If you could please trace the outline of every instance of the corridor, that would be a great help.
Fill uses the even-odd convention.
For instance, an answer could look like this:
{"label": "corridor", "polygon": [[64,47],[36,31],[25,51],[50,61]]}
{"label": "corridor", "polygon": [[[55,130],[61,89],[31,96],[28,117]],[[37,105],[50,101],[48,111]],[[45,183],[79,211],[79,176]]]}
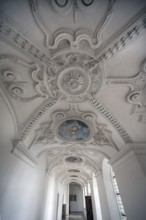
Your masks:
{"label": "corridor", "polygon": [[0,0],[0,220],[128,220],[146,220],[146,81],[146,0]]}

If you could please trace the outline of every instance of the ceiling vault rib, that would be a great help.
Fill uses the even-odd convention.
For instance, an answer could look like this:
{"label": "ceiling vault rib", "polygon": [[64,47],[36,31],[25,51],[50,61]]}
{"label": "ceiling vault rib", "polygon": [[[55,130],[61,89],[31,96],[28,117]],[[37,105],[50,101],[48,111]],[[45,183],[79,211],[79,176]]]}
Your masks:
{"label": "ceiling vault rib", "polygon": [[120,124],[116,118],[117,117],[113,116],[111,112],[104,106],[98,101],[94,98],[93,98],[89,100],[90,102],[94,107],[95,108],[108,120],[120,135],[126,144],[127,143],[131,143],[133,142],[131,138],[125,130]]}
{"label": "ceiling vault rib", "polygon": [[[1,5],[0,14],[0,93],[0,100],[4,106],[1,113],[7,117],[1,119],[10,128],[4,127],[4,137],[9,135],[12,146],[11,153],[32,166],[39,166],[46,175],[55,177],[61,184],[77,182],[85,187],[95,174],[96,178],[103,170],[103,162],[105,158],[111,161],[123,152],[127,153],[129,148],[133,149],[138,156],[145,153],[146,134],[146,46],[145,42],[146,32],[146,1],[140,0],[69,0],[64,1],[58,0],[29,0],[23,1],[13,0],[11,7],[7,7],[9,0],[5,0]],[[11,130],[15,125],[15,132]]]}
{"label": "ceiling vault rib", "polygon": [[146,30],[146,7],[135,17],[137,18],[132,19],[126,27],[123,27],[122,31],[119,35],[118,33],[104,45],[102,49],[97,49],[96,56],[97,61],[98,63],[102,63],[113,56],[126,46],[129,43],[133,40],[137,38],[142,32]]}
{"label": "ceiling vault rib", "polygon": [[20,135],[19,133],[19,138],[21,141],[25,139],[25,138],[28,134],[31,129],[37,122],[48,110],[49,109],[55,104],[57,104],[55,103],[59,100],[56,98],[50,98],[41,108],[37,109],[36,113],[33,113],[31,117],[31,119],[30,117],[27,124],[26,122],[26,124],[22,129]]}
{"label": "ceiling vault rib", "polygon": [[7,43],[11,46],[17,49],[22,53],[23,53],[28,56],[35,61],[39,62],[38,63],[47,65],[50,61],[50,60],[47,55],[43,52],[36,46],[20,33],[16,28],[14,30],[13,25],[9,24],[5,19],[5,18],[1,13],[0,19],[1,17],[0,26],[0,36],[1,40],[2,40]]}

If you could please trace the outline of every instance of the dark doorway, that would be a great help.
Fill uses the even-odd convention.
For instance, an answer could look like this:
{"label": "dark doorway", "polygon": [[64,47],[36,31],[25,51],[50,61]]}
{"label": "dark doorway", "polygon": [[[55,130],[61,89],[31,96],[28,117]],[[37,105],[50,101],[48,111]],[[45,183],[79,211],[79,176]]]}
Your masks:
{"label": "dark doorway", "polygon": [[93,217],[92,203],[91,196],[85,196],[86,206],[87,216],[87,220],[94,220]]}

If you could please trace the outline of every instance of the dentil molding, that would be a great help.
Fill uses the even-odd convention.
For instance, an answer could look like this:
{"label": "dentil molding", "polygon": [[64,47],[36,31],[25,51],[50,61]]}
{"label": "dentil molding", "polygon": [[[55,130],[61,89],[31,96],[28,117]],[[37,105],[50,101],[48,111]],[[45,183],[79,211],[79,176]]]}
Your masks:
{"label": "dentil molding", "polygon": [[138,38],[146,29],[146,8],[143,9],[143,10],[139,12],[137,16],[136,16],[126,25],[118,32],[120,33],[116,33],[116,35],[110,39],[109,39],[108,43],[104,44],[102,49],[98,50],[98,49],[96,50],[95,55],[96,58],[98,63],[103,63],[105,62],[113,56],[123,49],[131,42]]}
{"label": "dentil molding", "polygon": [[124,141],[125,143],[129,143],[133,142],[131,138],[127,132],[122,126],[119,122],[117,118],[112,114],[108,108],[107,108],[101,103],[96,99],[94,98],[92,98],[89,100],[90,102],[94,107],[94,108],[100,112],[112,125],[117,131],[121,137]]}

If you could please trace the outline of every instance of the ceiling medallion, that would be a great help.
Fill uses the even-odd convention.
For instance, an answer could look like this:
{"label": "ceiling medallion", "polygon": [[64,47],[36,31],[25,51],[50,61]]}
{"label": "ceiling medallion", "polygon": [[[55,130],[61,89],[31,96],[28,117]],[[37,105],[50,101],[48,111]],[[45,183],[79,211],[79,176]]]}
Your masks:
{"label": "ceiling medallion", "polygon": [[67,157],[65,160],[66,162],[73,163],[81,163],[83,160],[79,157],[73,156],[69,156],[71,157]]}
{"label": "ceiling medallion", "polygon": [[89,99],[90,96],[95,97],[101,88],[105,79],[104,71],[102,71],[97,62],[95,59],[85,54],[75,53],[70,53],[66,54],[63,54],[56,57],[52,60],[48,66],[47,70],[47,74],[46,78],[48,79],[47,90],[50,94],[50,96],[55,95],[59,95],[59,98],[67,101],[72,103],[76,103],[84,101]]}
{"label": "ceiling medallion", "polygon": [[91,133],[89,128],[87,124],[86,124],[82,121],[74,119],[70,119],[65,121],[59,126],[58,131],[58,136],[62,139],[66,141],[76,142],[85,141],[89,139]]}
{"label": "ceiling medallion", "polygon": [[59,86],[61,90],[66,94],[64,95],[69,95],[73,96],[80,95],[84,94],[88,89],[90,84],[89,83],[89,78],[87,74],[80,68],[68,68],[68,69],[62,72],[59,78]]}

